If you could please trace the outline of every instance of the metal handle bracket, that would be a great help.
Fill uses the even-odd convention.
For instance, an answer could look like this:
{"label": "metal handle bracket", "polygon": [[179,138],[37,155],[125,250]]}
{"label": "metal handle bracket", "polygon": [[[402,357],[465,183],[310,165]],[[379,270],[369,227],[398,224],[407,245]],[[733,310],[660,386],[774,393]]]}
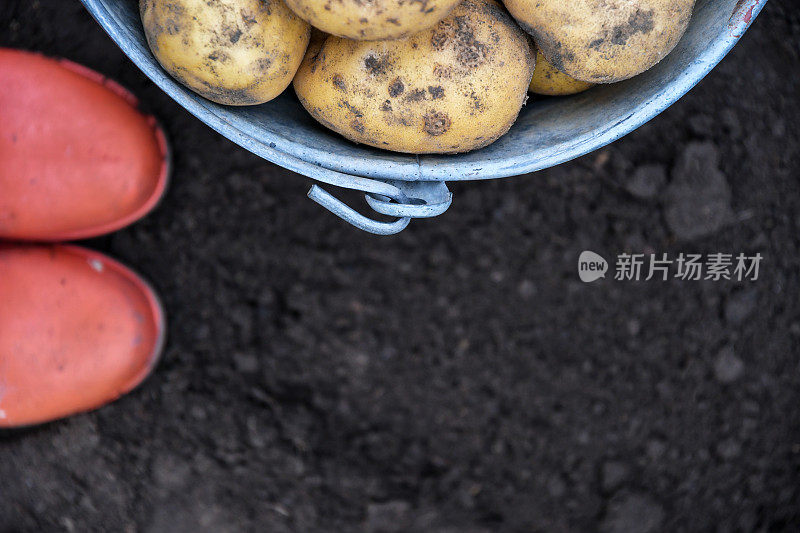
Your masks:
{"label": "metal handle bracket", "polygon": [[398,233],[407,227],[412,218],[428,218],[437,216],[445,212],[451,204],[453,196],[443,181],[383,181],[360,178],[374,182],[381,187],[365,187],[347,183],[347,187],[356,190],[364,190],[366,202],[375,212],[398,218],[391,222],[377,221],[359,213],[318,185],[313,185],[308,193],[308,197],[326,209],[359,229],[378,235],[390,235]]}

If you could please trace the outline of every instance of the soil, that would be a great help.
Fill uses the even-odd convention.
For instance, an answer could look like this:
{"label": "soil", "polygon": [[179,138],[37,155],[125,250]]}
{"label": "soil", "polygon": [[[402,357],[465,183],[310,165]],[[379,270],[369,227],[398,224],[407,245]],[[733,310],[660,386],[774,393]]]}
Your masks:
{"label": "soil", "polygon": [[[152,215],[126,230],[86,243],[131,265],[154,282],[169,312],[169,340],[161,364],[140,389],[95,412],[0,436],[0,531],[22,531],[515,532],[548,531],[800,531],[800,99],[800,19],[793,3],[773,0],[739,45],[706,80],[664,114],[612,146],[557,168],[513,179],[453,185],[456,203],[439,219],[414,222],[403,234],[385,239],[358,232],[303,197],[310,181],[259,159],[211,131],[146,80],[75,0],[10,0],[0,10],[0,45],[36,50],[82,63],[130,87],[163,122],[173,145],[175,170],[168,196]],[[614,281],[613,276],[585,285],[577,276],[577,257],[585,249],[613,260],[619,253],[762,253],[758,281]]]}

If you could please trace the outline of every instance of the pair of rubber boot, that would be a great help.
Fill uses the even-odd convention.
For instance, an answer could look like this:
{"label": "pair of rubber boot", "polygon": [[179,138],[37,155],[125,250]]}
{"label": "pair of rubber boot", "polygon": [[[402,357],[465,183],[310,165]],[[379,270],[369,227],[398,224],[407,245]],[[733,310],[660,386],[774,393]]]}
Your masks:
{"label": "pair of rubber boot", "polygon": [[151,287],[132,271],[102,254],[77,246],[54,243],[100,236],[131,224],[153,209],[164,192],[169,172],[169,153],[164,135],[154,118],[138,111],[136,98],[114,82],[78,64],[21,51],[0,49],[0,429],[38,424],[102,406],[136,387],[151,371],[160,355],[165,335],[164,311]]}

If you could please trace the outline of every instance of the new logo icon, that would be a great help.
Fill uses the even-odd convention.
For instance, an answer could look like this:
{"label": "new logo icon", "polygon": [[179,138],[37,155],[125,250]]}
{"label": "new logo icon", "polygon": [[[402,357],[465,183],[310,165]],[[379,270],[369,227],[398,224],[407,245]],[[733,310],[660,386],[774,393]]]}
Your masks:
{"label": "new logo icon", "polygon": [[605,278],[605,275],[608,270],[608,262],[600,255],[588,250],[582,252],[579,257],[578,266],[580,280],[586,283],[591,283],[601,278]]}

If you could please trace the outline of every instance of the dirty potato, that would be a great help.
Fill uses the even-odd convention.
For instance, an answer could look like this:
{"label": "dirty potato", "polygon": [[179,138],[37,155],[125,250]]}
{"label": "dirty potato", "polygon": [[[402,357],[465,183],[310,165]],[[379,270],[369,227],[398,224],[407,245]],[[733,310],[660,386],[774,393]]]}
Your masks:
{"label": "dirty potato", "polygon": [[549,96],[562,96],[573,95],[582,92],[591,88],[594,84],[574,79],[556,69],[551,63],[546,60],[541,51],[537,49],[535,70],[529,87],[529,91],[535,94]]}
{"label": "dirty potato", "polygon": [[330,36],[308,51],[294,81],[294,87],[303,105],[322,124],[356,142],[389,150],[408,153],[460,153],[486,146],[508,131],[523,105],[534,67],[534,57],[525,35],[499,5],[489,0],[464,0],[452,13],[433,28],[404,39],[393,41],[356,41]]}
{"label": "dirty potato", "polygon": [[230,105],[252,105],[266,102],[276,97],[288,86],[300,63],[307,47],[310,33],[309,25],[293,13],[282,0],[140,0],[140,11],[147,40],[155,56],[168,73],[192,90],[214,102]]}
{"label": "dirty potato", "polygon": [[649,69],[671,52],[684,33],[690,20],[695,0],[505,0],[505,5],[522,27],[532,35],[548,61],[561,71],[576,79],[593,83],[611,83],[630,78]]}
{"label": "dirty potato", "polygon": [[327,33],[356,40],[381,40],[398,39],[429,28],[447,16],[460,0],[286,0],[288,5],[294,12],[314,26]]}

